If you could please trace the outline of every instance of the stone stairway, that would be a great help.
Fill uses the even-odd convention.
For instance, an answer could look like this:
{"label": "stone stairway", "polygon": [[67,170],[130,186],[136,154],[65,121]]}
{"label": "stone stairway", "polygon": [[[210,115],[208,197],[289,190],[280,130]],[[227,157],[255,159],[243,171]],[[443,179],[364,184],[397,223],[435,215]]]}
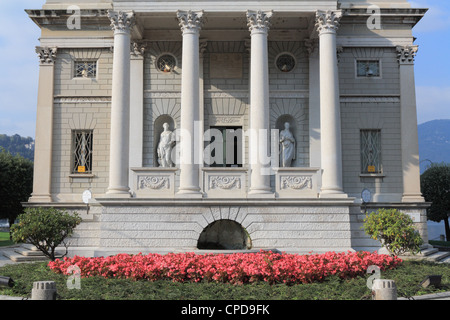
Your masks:
{"label": "stone stairway", "polygon": [[449,263],[450,265],[450,251],[439,251],[439,249],[431,247],[432,248],[427,248],[422,250],[419,254],[414,255],[408,254],[399,257],[405,260],[423,260],[440,263]]}
{"label": "stone stairway", "polygon": [[[21,246],[9,248],[1,251],[5,257],[9,258],[12,262],[23,262],[46,261],[50,260],[40,251],[34,246],[30,244],[22,244]],[[61,257],[62,253],[57,252],[57,257]]]}

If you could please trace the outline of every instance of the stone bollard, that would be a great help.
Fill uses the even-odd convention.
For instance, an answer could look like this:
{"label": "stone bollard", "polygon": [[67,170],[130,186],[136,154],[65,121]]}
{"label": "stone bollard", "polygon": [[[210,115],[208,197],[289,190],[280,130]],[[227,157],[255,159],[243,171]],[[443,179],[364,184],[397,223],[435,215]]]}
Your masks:
{"label": "stone bollard", "polygon": [[40,281],[38,282],[34,282],[33,284],[32,295],[31,299],[34,300],[56,300],[56,283],[52,281]]}
{"label": "stone bollard", "polygon": [[395,283],[396,282],[392,280],[380,279],[374,279],[372,289],[374,294],[373,299],[374,300],[397,300],[397,288]]}

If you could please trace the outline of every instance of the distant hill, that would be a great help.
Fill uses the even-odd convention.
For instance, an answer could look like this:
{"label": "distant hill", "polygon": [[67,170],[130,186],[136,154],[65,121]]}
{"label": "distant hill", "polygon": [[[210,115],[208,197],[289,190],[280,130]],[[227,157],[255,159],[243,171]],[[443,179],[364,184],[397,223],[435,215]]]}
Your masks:
{"label": "distant hill", "polygon": [[450,119],[448,120],[435,120],[424,123],[418,126],[419,146],[419,150],[421,173],[430,165],[430,161],[436,163],[445,162],[450,163]]}
{"label": "distant hill", "polygon": [[22,137],[18,134],[10,136],[4,134],[0,134],[0,148],[3,148],[7,151],[14,155],[19,154],[25,158],[34,161],[34,151],[35,143],[32,137]]}

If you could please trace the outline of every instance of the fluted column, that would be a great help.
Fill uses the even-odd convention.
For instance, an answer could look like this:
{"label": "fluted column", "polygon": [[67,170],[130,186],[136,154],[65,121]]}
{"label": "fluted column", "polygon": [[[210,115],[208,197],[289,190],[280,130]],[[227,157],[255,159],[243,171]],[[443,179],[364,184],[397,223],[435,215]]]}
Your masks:
{"label": "fluted column", "polygon": [[336,33],[339,26],[339,21],[342,15],[341,11],[318,11],[316,14],[316,26],[319,33],[320,59],[320,117],[321,139],[321,156],[322,180],[321,197],[346,197],[343,191],[342,170],[341,118],[340,117],[340,100],[337,56],[336,49]]}
{"label": "fluted column", "polygon": [[130,34],[135,20],[133,12],[122,12],[108,11],[108,16],[111,21],[111,26],[114,32],[114,47],[113,66],[112,89],[111,116],[110,151],[110,167],[108,195],[114,197],[129,197],[129,143],[130,95]]}
{"label": "fluted column", "polygon": [[417,113],[416,106],[415,82],[414,71],[414,59],[419,46],[406,46],[397,48],[400,73],[401,114],[401,141],[403,180],[403,202],[423,202],[424,200],[421,193],[420,186],[419,147],[418,142]]}
{"label": "fluted column", "polygon": [[247,18],[248,25],[251,35],[251,51],[250,82],[250,136],[249,153],[251,170],[250,187],[249,195],[272,195],[270,183],[270,171],[269,140],[269,78],[268,55],[268,34],[270,26],[270,20],[272,16],[273,12],[253,11],[247,11]]}
{"label": "fluted column", "polygon": [[187,195],[197,197],[201,196],[199,180],[199,160],[196,156],[199,152],[200,146],[195,139],[195,126],[199,124],[199,103],[200,105],[199,70],[199,37],[203,22],[203,11],[178,11],[177,15],[183,38],[182,55],[182,78],[181,101],[181,114],[180,169],[180,185],[178,195]]}
{"label": "fluted column", "polygon": [[39,76],[39,82],[37,108],[34,166],[34,174],[33,191],[29,202],[44,203],[52,202],[51,191],[52,150],[53,133],[54,81],[54,65],[56,58],[57,48],[37,47],[36,50],[40,61]]}

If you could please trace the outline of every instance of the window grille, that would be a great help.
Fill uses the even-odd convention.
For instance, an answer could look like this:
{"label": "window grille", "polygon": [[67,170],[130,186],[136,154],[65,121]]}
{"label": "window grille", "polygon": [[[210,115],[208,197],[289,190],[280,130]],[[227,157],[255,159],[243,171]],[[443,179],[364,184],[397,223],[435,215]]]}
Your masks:
{"label": "window grille", "polygon": [[97,74],[97,62],[95,61],[76,61],[75,64],[75,78],[96,78]]}
{"label": "window grille", "polygon": [[380,77],[380,61],[376,60],[358,60],[357,63],[357,77]]}
{"label": "window grille", "polygon": [[73,132],[73,164],[72,173],[92,173],[92,167],[93,137],[93,130],[77,130]]}
{"label": "window grille", "polygon": [[295,68],[296,64],[295,58],[292,55],[288,54],[282,54],[277,58],[276,63],[277,68],[282,72],[289,72],[293,70]]}
{"label": "window grille", "polygon": [[177,63],[175,57],[169,54],[165,54],[158,58],[157,63],[156,62],[158,70],[165,73],[169,73],[173,71],[174,71],[175,68]]}
{"label": "window grille", "polygon": [[361,144],[361,173],[366,174],[377,174],[382,173],[381,152],[381,130],[361,130],[360,134]]}

